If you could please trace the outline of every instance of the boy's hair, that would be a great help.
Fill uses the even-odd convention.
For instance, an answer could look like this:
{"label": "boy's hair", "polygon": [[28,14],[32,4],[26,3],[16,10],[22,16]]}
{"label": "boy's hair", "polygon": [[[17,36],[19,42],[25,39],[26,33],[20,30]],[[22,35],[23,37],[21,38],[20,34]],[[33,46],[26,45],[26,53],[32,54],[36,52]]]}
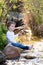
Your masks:
{"label": "boy's hair", "polygon": [[17,24],[13,21],[9,21],[11,20],[7,21],[6,20],[6,24],[7,28],[9,28],[11,24],[15,24],[15,25]]}

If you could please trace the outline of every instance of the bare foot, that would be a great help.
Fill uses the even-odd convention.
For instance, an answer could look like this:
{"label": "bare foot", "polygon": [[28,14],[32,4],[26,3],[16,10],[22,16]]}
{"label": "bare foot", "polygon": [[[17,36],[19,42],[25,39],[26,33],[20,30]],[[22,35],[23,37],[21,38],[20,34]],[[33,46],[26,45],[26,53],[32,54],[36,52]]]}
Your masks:
{"label": "bare foot", "polygon": [[33,46],[32,44],[29,48],[30,51],[33,47]]}

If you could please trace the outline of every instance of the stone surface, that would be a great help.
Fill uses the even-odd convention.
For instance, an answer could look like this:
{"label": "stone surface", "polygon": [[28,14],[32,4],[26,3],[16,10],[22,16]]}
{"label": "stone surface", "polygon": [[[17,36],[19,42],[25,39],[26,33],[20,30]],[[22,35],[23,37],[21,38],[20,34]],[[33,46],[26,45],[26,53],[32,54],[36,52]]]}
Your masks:
{"label": "stone surface", "polygon": [[36,42],[33,47],[33,51],[38,52],[43,51],[43,42],[42,41],[40,42]]}
{"label": "stone surface", "polygon": [[[38,48],[35,49],[34,47],[34,49],[29,51],[30,50],[26,50],[24,51],[20,54],[20,58],[15,60],[6,60],[6,65],[43,65],[43,51],[37,50],[39,51],[32,51],[40,48],[38,47]],[[43,41],[42,39],[39,43],[37,42],[36,42],[38,46],[41,46],[40,45],[41,44],[42,46]],[[24,56],[30,57],[28,56],[34,57],[36,58],[30,58],[32,59],[28,58],[24,58]],[[35,45],[36,45],[36,44],[35,43]],[[41,48],[42,48],[43,47],[41,47]]]}
{"label": "stone surface", "polygon": [[1,63],[5,62],[6,58],[6,57],[2,51],[0,51],[0,63]]}
{"label": "stone surface", "polygon": [[37,29],[39,35],[40,34],[42,37],[43,35],[43,24],[39,25]]}
{"label": "stone surface", "polygon": [[20,57],[20,53],[18,49],[19,48],[17,48],[13,46],[6,46],[3,51],[4,54],[6,55],[7,59],[14,59]]}

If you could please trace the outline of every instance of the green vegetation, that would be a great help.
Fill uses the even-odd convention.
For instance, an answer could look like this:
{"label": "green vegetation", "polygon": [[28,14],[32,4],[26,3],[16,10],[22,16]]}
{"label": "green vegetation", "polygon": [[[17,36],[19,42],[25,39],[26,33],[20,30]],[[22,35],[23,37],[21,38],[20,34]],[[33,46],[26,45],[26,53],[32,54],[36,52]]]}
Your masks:
{"label": "green vegetation", "polygon": [[43,0],[23,0],[24,2],[24,7],[26,11],[26,12],[30,11],[35,15],[35,19],[38,24],[39,24],[43,23]]}
{"label": "green vegetation", "polygon": [[20,12],[18,13],[23,12],[29,12],[29,11],[33,13],[35,15],[35,19],[38,24],[39,24],[43,23],[43,0],[0,0],[0,21],[3,21],[1,22],[6,21],[6,18],[9,17],[9,14],[12,10],[13,14],[15,12]]}
{"label": "green vegetation", "polygon": [[1,24],[3,25],[0,25],[0,50],[4,50],[2,49],[6,46],[7,42],[6,34],[7,28],[6,29],[5,24]]}

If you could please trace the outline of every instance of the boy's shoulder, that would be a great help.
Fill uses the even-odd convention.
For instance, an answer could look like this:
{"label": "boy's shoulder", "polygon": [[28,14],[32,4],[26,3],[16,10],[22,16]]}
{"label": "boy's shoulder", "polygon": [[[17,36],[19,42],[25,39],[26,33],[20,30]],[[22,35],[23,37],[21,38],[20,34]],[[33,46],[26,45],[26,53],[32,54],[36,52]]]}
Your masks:
{"label": "boy's shoulder", "polygon": [[8,32],[6,33],[11,35],[15,33],[13,32],[7,31]]}
{"label": "boy's shoulder", "polygon": [[7,31],[7,34],[11,32],[9,31]]}
{"label": "boy's shoulder", "polygon": [[12,33],[9,31],[8,30],[6,34],[7,34],[7,35]]}

